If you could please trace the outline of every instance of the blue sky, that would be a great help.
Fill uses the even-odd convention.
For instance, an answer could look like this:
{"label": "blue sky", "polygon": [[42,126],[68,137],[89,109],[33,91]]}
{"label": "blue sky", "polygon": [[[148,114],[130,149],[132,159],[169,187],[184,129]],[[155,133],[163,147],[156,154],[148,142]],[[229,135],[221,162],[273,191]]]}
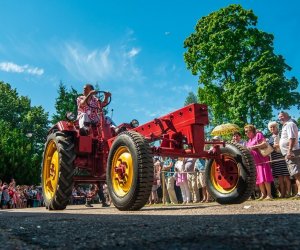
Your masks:
{"label": "blue sky", "polygon": [[[275,53],[283,55],[287,62],[293,69],[287,76],[295,76],[300,80],[299,48],[300,44],[299,28],[300,24],[300,1],[294,0],[281,1],[277,0],[270,1],[266,0],[239,1],[221,0],[210,1],[198,0],[183,1],[175,0],[163,0],[144,1],[132,0],[122,1],[62,0],[44,1],[32,0],[20,1],[12,0],[8,1],[0,0],[1,19],[0,30],[0,80],[9,83],[22,95],[28,96],[32,101],[32,105],[40,105],[52,115],[55,110],[54,105],[60,80],[68,87],[72,86],[80,92],[84,83],[99,84],[101,89],[112,93],[112,102],[109,107],[114,109],[114,119],[117,124],[136,118],[142,123],[183,106],[188,92],[197,90],[197,78],[187,70],[183,58],[183,42],[194,30],[195,25],[200,18],[232,3],[238,3],[247,9],[253,9],[258,18],[258,28],[275,35]],[[298,112],[293,108],[293,115],[299,117]]]}

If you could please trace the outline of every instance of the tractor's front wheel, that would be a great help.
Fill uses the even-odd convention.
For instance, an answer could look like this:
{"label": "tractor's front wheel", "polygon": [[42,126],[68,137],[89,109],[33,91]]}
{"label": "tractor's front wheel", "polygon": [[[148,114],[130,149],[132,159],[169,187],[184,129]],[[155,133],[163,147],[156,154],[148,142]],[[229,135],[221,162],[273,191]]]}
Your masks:
{"label": "tractor's front wheel", "polygon": [[74,145],[71,137],[66,134],[62,132],[56,132],[49,135],[46,142],[43,156],[42,169],[42,187],[45,206],[51,210],[61,210],[65,209],[68,203],[72,193],[73,183],[73,175],[74,169],[73,164],[75,157],[74,149]]}
{"label": "tractor's front wheel", "polygon": [[254,190],[256,177],[256,172],[254,162],[252,156],[249,151],[245,148],[238,144],[232,143],[226,143],[226,147],[221,147],[222,158],[223,159],[219,162],[213,159],[209,160],[207,164],[205,173],[206,177],[207,184],[207,188],[212,197],[220,204],[237,204],[246,201]]}
{"label": "tractor's front wheel", "polygon": [[138,210],[145,205],[150,195],[153,181],[153,161],[149,145],[143,137],[139,133],[132,131],[126,131],[117,136],[117,137],[113,143],[108,157],[107,174],[107,184],[111,199],[115,206],[120,210]]}

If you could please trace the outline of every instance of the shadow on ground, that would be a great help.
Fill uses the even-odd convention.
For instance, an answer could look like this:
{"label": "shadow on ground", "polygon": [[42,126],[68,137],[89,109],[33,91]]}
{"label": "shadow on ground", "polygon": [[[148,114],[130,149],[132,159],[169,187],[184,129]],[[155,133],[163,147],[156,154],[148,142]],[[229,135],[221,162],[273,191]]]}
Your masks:
{"label": "shadow on ground", "polygon": [[[41,213],[19,212],[10,213],[2,210],[0,216],[0,242],[9,242],[6,249],[70,249],[80,249],[84,248],[95,249],[110,248],[119,249],[237,249],[243,248],[250,249],[272,249],[276,248],[295,249],[299,248],[300,218],[299,214],[254,214],[218,215],[180,215],[182,207],[168,207],[177,215],[154,215],[129,213],[125,214],[84,214],[50,213],[46,211]],[[195,210],[194,206],[186,209]],[[153,209],[148,207],[147,211]]]}

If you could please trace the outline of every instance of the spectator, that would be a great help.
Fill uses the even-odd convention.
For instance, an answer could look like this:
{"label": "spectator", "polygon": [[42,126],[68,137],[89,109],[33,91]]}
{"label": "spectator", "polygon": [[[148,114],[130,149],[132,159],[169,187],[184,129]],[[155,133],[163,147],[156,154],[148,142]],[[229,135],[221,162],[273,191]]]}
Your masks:
{"label": "spectator", "polygon": [[106,183],[104,183],[103,186],[103,193],[107,204],[110,205],[111,204],[111,200],[109,194],[108,188]]}
{"label": "spectator", "polygon": [[8,205],[9,208],[16,208],[16,198],[14,184],[15,183],[11,182],[8,187],[9,200]]}
{"label": "spectator", "polygon": [[284,160],[280,150],[279,143],[280,139],[279,135],[279,131],[277,122],[273,121],[268,123],[268,128],[269,130],[272,134],[270,138],[269,139],[269,143],[274,149],[274,150],[271,154],[271,163],[273,178],[278,178],[280,197],[283,198],[289,197],[291,193],[291,184],[290,177],[285,160]]}
{"label": "spectator", "polygon": [[85,206],[88,207],[93,207],[91,203],[95,196],[96,198],[97,194],[102,203],[102,207],[109,207],[110,205],[106,203],[106,199],[104,195],[103,189],[103,185],[100,183],[99,187],[97,184],[92,184],[90,185],[90,189],[86,195],[86,202]]}
{"label": "spectator", "polygon": [[280,146],[281,152],[284,156],[286,160],[287,165],[290,175],[295,178],[297,187],[297,194],[293,197],[298,198],[300,198],[300,151],[298,141],[298,128],[296,124],[291,120],[289,115],[285,112],[280,112],[278,116],[278,118],[283,125],[282,130],[280,141]]}
{"label": "spectator", "polygon": [[90,188],[86,196],[86,202],[85,206],[88,207],[93,207],[92,203],[91,205],[93,197],[97,194],[98,190],[99,190],[97,185],[93,184],[92,185],[91,183]]}
{"label": "spectator", "polygon": [[154,162],[153,168],[154,174],[153,179],[153,183],[151,193],[149,199],[149,204],[159,203],[158,202],[158,196],[157,191],[159,183],[160,167],[160,161],[158,160]]}
{"label": "spectator", "polygon": [[162,170],[165,171],[165,184],[164,184],[167,188],[167,190],[170,200],[172,204],[178,204],[178,201],[176,195],[174,186],[175,186],[174,167],[174,163],[175,163],[174,159],[170,158],[171,157],[166,157],[164,161]]}
{"label": "spectator", "polygon": [[245,147],[246,143],[243,139],[242,141],[241,133],[239,132],[235,132],[233,133],[232,142],[233,142],[241,145]]}
{"label": "spectator", "polygon": [[199,171],[198,177],[198,181],[200,188],[201,186],[202,196],[202,200],[200,201],[201,203],[205,202],[209,202],[210,200],[210,196],[207,189],[206,180],[205,171],[206,165],[206,161],[205,161],[202,159],[197,159],[195,163],[195,166],[198,171]]}
{"label": "spectator", "polygon": [[256,183],[259,187],[260,188],[261,196],[259,200],[265,199],[270,200],[273,198],[271,192],[271,183],[273,180],[273,178],[270,164],[268,163],[269,161],[269,156],[263,157],[265,156],[262,156],[258,149],[260,148],[264,148],[266,144],[266,140],[261,132],[257,132],[255,127],[252,125],[247,125],[243,128],[245,129],[245,133],[249,139],[247,143],[246,144],[247,147],[250,151],[254,159],[254,160],[256,167]]}
{"label": "spectator", "polygon": [[197,173],[195,170],[195,165],[196,159],[192,158],[185,158],[184,161],[184,171],[186,171],[187,172],[188,184],[191,195],[191,201],[195,203],[201,202],[200,201],[200,196],[199,189],[197,181]]}
{"label": "spectator", "polygon": [[2,190],[2,196],[1,200],[2,208],[4,209],[8,208],[8,205],[10,201],[9,191],[8,188],[7,183],[3,183]]}
{"label": "spectator", "polygon": [[1,203],[2,197],[2,181],[0,178],[0,208],[2,208],[2,201]]}
{"label": "spectator", "polygon": [[191,198],[190,190],[189,190],[187,173],[184,172],[184,159],[183,157],[179,157],[175,164],[175,168],[174,166],[175,171],[176,181],[176,185],[180,187],[183,200],[183,204],[187,204],[190,202]]}

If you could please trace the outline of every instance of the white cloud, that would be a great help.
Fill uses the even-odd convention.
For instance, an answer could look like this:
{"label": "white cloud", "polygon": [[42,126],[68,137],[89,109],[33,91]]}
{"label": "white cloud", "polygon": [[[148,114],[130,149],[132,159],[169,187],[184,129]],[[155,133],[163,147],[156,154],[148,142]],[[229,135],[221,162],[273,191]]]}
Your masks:
{"label": "white cloud", "polygon": [[1,62],[0,65],[0,70],[2,71],[14,73],[25,73],[33,75],[39,75],[39,76],[43,74],[44,73],[44,69],[39,68],[35,67],[32,67],[26,64],[26,65],[21,66],[16,64],[12,62]]}
{"label": "white cloud", "polygon": [[44,71],[43,69],[40,69],[36,67],[34,68],[28,68],[27,71],[29,74],[37,75],[41,75],[45,72]]}
{"label": "white cloud", "polygon": [[176,73],[177,68],[175,64],[170,65],[169,63],[160,63],[155,69],[155,74],[159,76],[164,76],[162,77],[168,76],[169,78],[169,75],[174,73],[175,71]]}
{"label": "white cloud", "polygon": [[128,57],[130,58],[134,57],[139,54],[140,50],[139,48],[132,48],[128,53]]}
{"label": "white cloud", "polygon": [[96,79],[101,79],[105,78],[107,74],[111,73],[112,64],[109,59],[110,51],[110,46],[105,47],[101,50],[97,49],[90,51],[78,44],[66,44],[64,48],[63,57],[63,61],[62,62],[64,66],[69,72],[71,74],[75,75],[75,77],[80,79],[84,78],[84,80],[91,79],[91,78]]}
{"label": "white cloud", "polygon": [[171,87],[171,90],[177,93],[188,92],[194,91],[193,90],[192,86],[188,85],[184,84],[186,85],[175,86]]}
{"label": "white cloud", "polygon": [[56,55],[63,59],[60,60],[70,75],[79,80],[96,81],[105,81],[122,79],[122,80],[126,79],[130,81],[141,81],[143,78],[141,70],[135,65],[135,59],[141,50],[138,48],[133,48],[128,51],[125,46],[114,47],[110,45],[98,48],[90,49],[79,43],[74,42],[70,43],[66,43],[62,49],[60,55]]}
{"label": "white cloud", "polygon": [[167,106],[169,107],[164,106],[157,110],[153,111],[146,108],[140,107],[133,108],[133,111],[139,114],[143,114],[145,116],[150,118],[151,119],[160,117],[169,113],[177,109],[173,108],[175,107]]}

